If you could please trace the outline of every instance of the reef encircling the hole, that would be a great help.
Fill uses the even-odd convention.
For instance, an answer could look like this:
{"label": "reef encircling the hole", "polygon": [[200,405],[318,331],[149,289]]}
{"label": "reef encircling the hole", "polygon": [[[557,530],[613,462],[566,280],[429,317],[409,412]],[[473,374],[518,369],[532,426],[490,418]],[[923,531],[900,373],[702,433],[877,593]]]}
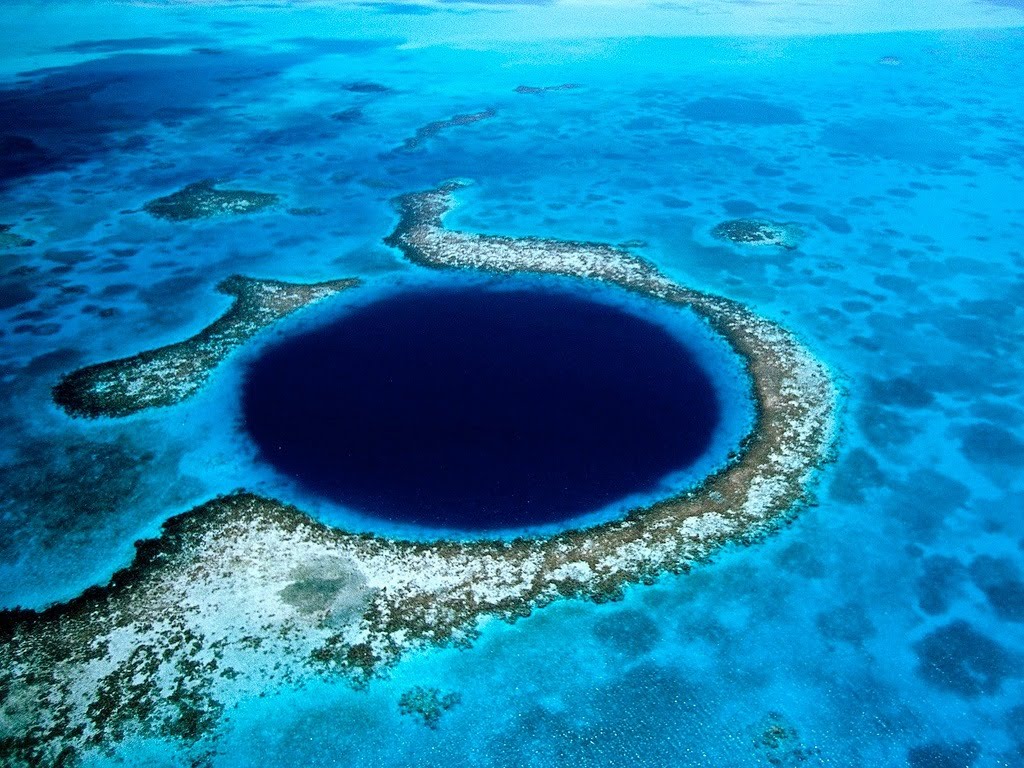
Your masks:
{"label": "reef encircling the hole", "polygon": [[217,291],[235,297],[232,306],[221,316],[194,336],[183,341],[139,353],[133,356],[95,364],[74,371],[63,377],[53,390],[54,401],[70,415],[89,417],[122,417],[150,408],[174,405],[192,396],[201,389],[214,369],[235,349],[267,326],[311,304],[358,285],[360,281],[353,278],[306,284],[232,276],[218,284]]}
{"label": "reef encircling the hole", "polygon": [[323,674],[341,674],[360,685],[414,648],[471,642],[486,618],[514,619],[559,599],[611,600],[629,584],[650,583],[665,573],[682,573],[728,543],[756,541],[791,517],[808,500],[814,476],[831,455],[838,395],[829,371],[791,333],[736,302],[680,286],[635,254],[606,244],[495,236],[447,230],[442,221],[462,183],[452,183],[397,200],[400,221],[388,241],[414,262],[434,268],[480,270],[493,274],[540,273],[605,282],[698,314],[733,347],[748,368],[756,414],[754,429],[730,461],[696,486],[607,522],[545,536],[499,539],[416,541],[347,532],[318,522],[295,507],[249,493],[235,491],[168,520],[159,538],[139,543],[135,562],[105,585],[43,612],[14,611],[3,614],[0,670],[0,745],[16,764],[50,762],[138,735],[176,739],[199,752],[208,747],[222,711],[254,691],[294,685]]}

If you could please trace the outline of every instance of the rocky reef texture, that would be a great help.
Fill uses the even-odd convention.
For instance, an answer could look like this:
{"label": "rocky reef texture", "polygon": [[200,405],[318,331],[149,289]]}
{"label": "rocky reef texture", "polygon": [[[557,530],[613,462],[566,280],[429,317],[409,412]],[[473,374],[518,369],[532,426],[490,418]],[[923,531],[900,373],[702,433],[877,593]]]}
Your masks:
{"label": "rocky reef texture", "polygon": [[436,729],[445,713],[461,702],[461,695],[456,692],[445,693],[436,687],[416,686],[403,693],[399,700],[400,713],[417,719],[429,728]]}
{"label": "rocky reef texture", "polygon": [[217,188],[215,180],[204,180],[190,184],[167,196],[154,199],[143,206],[144,211],[155,217],[175,222],[226,215],[237,215],[254,213],[275,206],[279,201],[279,196],[270,193],[242,190],[222,190]]}
{"label": "rocky reef texture", "polygon": [[[483,621],[493,617],[511,621],[558,599],[616,600],[626,585],[652,582],[664,573],[682,573],[727,543],[756,541],[789,518],[807,497],[815,472],[830,457],[837,397],[827,369],[784,330],[734,302],[680,287],[625,250],[599,244],[486,236],[445,230],[441,221],[459,184],[400,198],[401,222],[389,240],[414,261],[435,267],[560,274],[609,282],[698,312],[733,345],[749,366],[758,424],[731,461],[699,486],[610,522],[536,539],[417,542],[348,533],[317,522],[293,507],[243,492],[218,498],[168,521],[159,539],[139,543],[135,562],[104,587],[41,613],[22,611],[4,613],[0,663],[0,748],[12,764],[52,763],[138,735],[177,739],[200,756],[215,735],[219,715],[242,698],[300,684],[312,676],[341,675],[360,685],[413,648],[471,642]],[[418,712],[429,693],[406,702]]]}
{"label": "rocky reef texture", "polygon": [[797,248],[803,237],[803,232],[796,224],[782,223],[753,219],[736,219],[723,222],[715,226],[711,232],[713,237],[746,246],[773,246],[791,250]]}
{"label": "rocky reef texture", "polygon": [[203,385],[212,371],[231,351],[270,324],[304,307],[358,284],[355,278],[312,284],[298,284],[233,276],[218,285],[218,291],[235,297],[234,302],[227,312],[193,337],[171,345],[142,352],[134,356],[93,365],[74,371],[63,378],[52,391],[55,402],[71,415],[91,417],[121,417],[149,408],[176,404],[195,394]]}
{"label": "rocky reef texture", "polygon": [[414,135],[405,139],[400,147],[392,151],[392,153],[413,151],[420,148],[429,139],[450,128],[468,125],[494,117],[497,112],[493,109],[489,108],[475,113],[457,114],[446,120],[435,121],[422,126],[416,131]]}
{"label": "rocky reef texture", "polygon": [[35,244],[35,241],[21,236],[11,231],[14,225],[4,224],[0,224],[0,250],[18,247],[27,247]]}

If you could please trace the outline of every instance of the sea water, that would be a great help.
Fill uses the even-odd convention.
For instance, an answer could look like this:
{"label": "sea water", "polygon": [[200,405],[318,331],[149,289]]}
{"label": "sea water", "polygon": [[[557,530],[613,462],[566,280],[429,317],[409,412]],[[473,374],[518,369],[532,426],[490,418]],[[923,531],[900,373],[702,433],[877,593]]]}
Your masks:
{"label": "sea water", "polygon": [[[630,589],[618,604],[557,603],[513,625],[489,622],[472,648],[418,653],[360,691],[333,679],[255,696],[227,715],[216,745],[215,765],[645,765],[1014,766],[1024,761],[1024,365],[1021,361],[1024,287],[1024,108],[1018,76],[1024,60],[1024,15],[1013,1],[906,8],[852,3],[802,11],[787,5],[645,9],[378,5],[345,8],[14,4],[5,6],[0,221],[37,244],[4,250],[2,265],[0,588],[4,605],[42,606],[104,581],[165,518],[239,484],[264,489],[237,424],[221,408],[241,376],[240,354],[192,402],[122,420],[72,421],[50,403],[49,388],[68,369],[183,339],[209,323],[230,304],[212,288],[229,273],[308,281],[353,275],[389,286],[419,280],[418,271],[381,242],[395,224],[392,197],[455,177],[473,180],[447,224],[479,232],[626,243],[678,282],[735,299],[790,328],[832,368],[845,389],[841,438],[812,505],[784,530],[755,546],[730,548],[692,573]],[[206,177],[283,196],[278,212],[181,225],[138,212],[145,202]],[[741,215],[797,224],[806,237],[796,250],[734,248],[710,236],[715,223]],[[434,730],[400,714],[398,699],[417,684],[462,696]],[[175,745],[125,744],[114,763],[174,765]],[[412,152],[398,149],[424,125],[488,109],[494,117],[439,132]],[[581,87],[533,94],[514,89],[568,83]],[[295,329],[287,322],[267,334],[272,340]]]}

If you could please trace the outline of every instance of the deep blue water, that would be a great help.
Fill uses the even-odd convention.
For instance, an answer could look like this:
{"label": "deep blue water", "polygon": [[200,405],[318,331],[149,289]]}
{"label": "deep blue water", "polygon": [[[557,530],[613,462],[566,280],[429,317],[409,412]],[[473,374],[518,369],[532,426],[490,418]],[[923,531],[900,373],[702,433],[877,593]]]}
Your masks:
{"label": "deep blue water", "polygon": [[322,326],[293,335],[265,351],[249,368],[243,395],[244,421],[264,460],[298,481],[307,491],[384,519],[469,531],[544,525],[598,510],[625,496],[656,491],[664,478],[689,466],[708,449],[721,415],[713,382],[695,355],[665,328],[617,307],[585,299],[566,290],[493,290],[480,286],[409,291],[378,300]]}

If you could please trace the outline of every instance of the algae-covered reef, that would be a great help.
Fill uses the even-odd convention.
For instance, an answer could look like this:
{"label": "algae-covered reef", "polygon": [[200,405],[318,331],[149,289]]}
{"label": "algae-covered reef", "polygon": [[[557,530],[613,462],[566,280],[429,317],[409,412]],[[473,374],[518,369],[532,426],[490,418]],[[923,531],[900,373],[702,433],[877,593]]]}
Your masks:
{"label": "algae-covered reef", "polygon": [[710,231],[713,237],[743,246],[774,246],[789,250],[796,249],[803,238],[803,230],[795,224],[776,222],[758,219],[735,219],[719,223]]}
{"label": "algae-covered reef", "polygon": [[202,180],[188,185],[169,195],[152,200],[143,205],[143,210],[154,217],[176,222],[226,215],[251,214],[277,205],[279,198],[277,194],[246,190],[226,190],[218,189],[215,180]]}
{"label": "algae-covered reef", "polygon": [[357,279],[344,279],[312,284],[298,284],[233,276],[218,284],[218,291],[236,297],[228,311],[193,337],[167,346],[145,351],[131,357],[91,365],[68,374],[53,388],[54,401],[71,415],[91,417],[121,417],[149,408],[176,404],[195,394],[204,384],[212,371],[230,352],[270,324],[300,309],[358,284]]}
{"label": "algae-covered reef", "polygon": [[406,138],[400,147],[393,150],[391,154],[402,152],[409,152],[421,148],[427,140],[451,128],[469,125],[484,120],[492,118],[497,114],[494,109],[489,108],[479,112],[454,115],[450,118],[428,123],[418,128],[413,136]]}
{"label": "algae-covered reef", "polygon": [[[543,273],[604,281],[694,311],[707,320],[743,358],[750,373],[757,425],[731,461],[697,487],[601,524],[545,536],[510,540],[412,541],[339,531],[275,500],[243,492],[217,498],[167,521],[159,538],[139,543],[135,562],[107,585],[43,612],[17,611],[3,614],[3,641],[0,645],[0,747],[12,765],[50,764],[137,735],[176,739],[196,753],[208,748],[222,711],[248,696],[334,674],[359,686],[413,649],[471,642],[483,621],[491,618],[514,619],[561,598],[603,601],[617,598],[628,584],[649,583],[666,573],[680,573],[705,560],[726,543],[755,541],[788,519],[807,498],[816,472],[831,455],[837,394],[827,368],[785,330],[734,302],[680,286],[628,251],[601,244],[492,236],[447,230],[442,223],[460,183],[399,198],[400,224],[387,240],[413,261],[436,268]],[[433,721],[449,701],[420,691],[407,697],[405,708]]]}

